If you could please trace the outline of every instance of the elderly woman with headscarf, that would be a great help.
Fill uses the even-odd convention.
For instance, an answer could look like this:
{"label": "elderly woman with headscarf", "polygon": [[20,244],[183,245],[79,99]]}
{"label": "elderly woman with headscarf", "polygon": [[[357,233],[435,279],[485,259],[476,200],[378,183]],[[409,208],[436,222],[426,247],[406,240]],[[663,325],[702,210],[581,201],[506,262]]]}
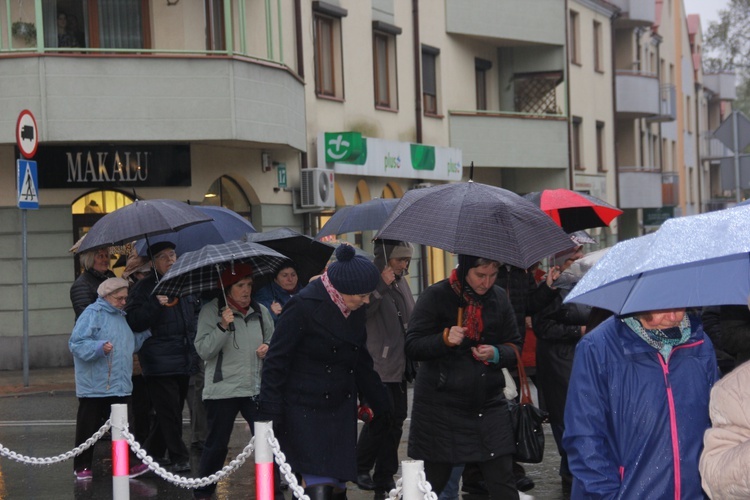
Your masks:
{"label": "elderly woman with headscarf", "polygon": [[[410,457],[424,461],[427,479],[439,495],[447,483],[455,464],[476,463],[482,473],[491,498],[518,499],[512,468],[512,456],[516,449],[513,426],[503,390],[506,384],[501,368],[512,368],[517,364],[514,348],[520,349],[521,341],[512,307],[505,291],[495,284],[500,265],[497,261],[459,254],[459,264],[450,277],[431,286],[422,293],[412,313],[406,339],[406,355],[419,362],[419,372],[415,382],[408,451]],[[457,323],[458,308],[463,308],[463,319]]]}
{"label": "elderly woman with headscarf", "polygon": [[[134,334],[126,322],[123,309],[128,295],[128,282],[120,278],[108,278],[97,288],[98,298],[83,311],[73,330],[69,343],[69,348],[74,357],[76,392],[79,402],[76,424],[75,446],[79,446],[96,432],[109,414],[111,404],[129,404],[132,387],[132,356],[150,335],[150,331]],[[92,474],[93,446],[74,458],[74,470],[77,480],[91,480]],[[130,467],[130,476],[134,477],[147,471],[147,466],[139,463]]]}
{"label": "elderly woman with headscarf", "polygon": [[719,376],[714,350],[697,317],[687,315],[684,309],[666,309],[608,318],[581,339],[577,345],[565,410],[565,431],[563,439],[573,479],[571,498],[652,498],[697,499],[704,498],[698,464],[703,446],[703,434],[709,427],[709,393]]}
{"label": "elderly woman with headscarf", "polygon": [[115,277],[115,275],[110,269],[110,256],[107,247],[82,253],[80,256],[80,261],[84,270],[73,283],[70,289],[70,298],[74,311],[76,321],[83,311],[98,298],[97,291],[98,286],[105,280],[109,278]]}
{"label": "elderly woman with headscarf", "polygon": [[287,260],[278,267],[275,272],[273,281],[259,289],[255,294],[254,298],[260,304],[266,307],[271,313],[274,323],[278,322],[278,318],[287,302],[300,291],[297,268],[293,261]]}
{"label": "elderly woman with headscarf", "polygon": [[355,254],[354,247],[342,244],[336,251],[337,261],[329,265],[326,272],[308,285],[288,302],[280,318],[264,363],[261,386],[261,410],[265,418],[273,421],[282,448],[292,469],[302,475],[306,494],[316,500],[345,498],[346,481],[356,480],[357,396],[361,392],[374,411],[375,418],[389,418],[390,412],[387,396],[366,346],[365,308],[380,279],[380,272],[370,261]]}

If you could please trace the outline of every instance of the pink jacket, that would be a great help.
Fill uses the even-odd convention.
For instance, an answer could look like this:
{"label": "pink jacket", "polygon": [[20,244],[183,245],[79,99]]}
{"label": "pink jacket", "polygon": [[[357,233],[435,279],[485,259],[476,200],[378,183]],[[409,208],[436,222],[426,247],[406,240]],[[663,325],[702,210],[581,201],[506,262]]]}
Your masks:
{"label": "pink jacket", "polygon": [[706,431],[704,437],[704,446],[699,465],[704,491],[713,499],[750,499],[750,362],[745,362],[722,379],[712,388],[710,403],[710,415],[713,427]]}

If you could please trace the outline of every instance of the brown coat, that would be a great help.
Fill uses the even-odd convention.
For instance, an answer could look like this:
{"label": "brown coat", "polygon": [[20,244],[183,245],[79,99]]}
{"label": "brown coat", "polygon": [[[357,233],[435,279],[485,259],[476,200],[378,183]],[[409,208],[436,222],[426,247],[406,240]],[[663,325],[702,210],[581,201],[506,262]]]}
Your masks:
{"label": "brown coat", "polygon": [[707,430],[704,437],[704,447],[699,464],[703,488],[711,499],[750,499],[750,434],[750,362],[746,362],[721,379],[712,389],[709,409],[713,427]]}

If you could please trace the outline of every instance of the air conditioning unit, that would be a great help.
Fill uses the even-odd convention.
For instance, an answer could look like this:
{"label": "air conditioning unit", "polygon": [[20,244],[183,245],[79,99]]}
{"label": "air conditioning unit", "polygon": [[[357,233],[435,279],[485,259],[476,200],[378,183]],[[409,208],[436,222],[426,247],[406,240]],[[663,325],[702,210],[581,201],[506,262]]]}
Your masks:
{"label": "air conditioning unit", "polygon": [[301,196],[301,207],[305,208],[318,207],[335,207],[334,178],[334,171],[320,168],[312,168],[310,169],[301,169],[301,182],[300,186]]}
{"label": "air conditioning unit", "polygon": [[412,189],[416,189],[427,188],[433,187],[434,185],[433,183],[425,182],[421,183],[417,183],[412,186]]}

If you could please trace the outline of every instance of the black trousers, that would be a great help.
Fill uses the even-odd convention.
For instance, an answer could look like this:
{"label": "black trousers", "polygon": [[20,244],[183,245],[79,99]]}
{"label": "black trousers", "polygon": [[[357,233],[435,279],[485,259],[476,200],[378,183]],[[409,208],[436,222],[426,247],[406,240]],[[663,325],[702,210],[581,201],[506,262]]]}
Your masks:
{"label": "black trousers", "polygon": [[[488,461],[477,463],[488,489],[490,498],[501,499],[519,499],[512,468],[512,455],[504,455]],[[439,495],[449,480],[454,464],[424,461],[426,478],[430,483],[435,493]]]}
{"label": "black trousers", "polygon": [[160,461],[166,451],[168,451],[170,460],[176,464],[189,462],[189,453],[182,439],[182,414],[188,387],[189,375],[175,375],[173,376],[146,376],[146,383],[152,406],[155,412],[155,420],[145,444],[148,454],[155,459]]}
{"label": "black trousers", "polygon": [[393,476],[397,473],[399,465],[398,458],[398,450],[403,430],[403,423],[407,415],[407,394],[405,381],[398,383],[385,383],[394,413],[394,418],[389,422],[383,422],[376,418],[371,422],[364,425],[360,433],[357,445],[357,459],[358,473],[368,473],[374,466],[373,480],[377,490],[384,490],[389,489],[393,481]]}
{"label": "black trousers", "polygon": [[132,399],[133,425],[131,432],[140,445],[144,446],[150,430],[151,424],[151,403],[149,398],[144,375],[132,375],[133,390],[131,395]]}
{"label": "black trousers", "polygon": [[[116,404],[128,404],[128,413],[129,427],[132,427],[132,415],[129,396],[121,397],[78,398],[79,404],[77,412],[75,439],[75,447],[81,445],[97,431],[109,417],[111,412],[111,405]],[[91,469],[94,453],[94,446],[92,446],[74,458],[73,466],[75,471],[81,470],[85,468]],[[134,456],[131,451],[131,467]]]}
{"label": "black trousers", "polygon": [[[258,404],[256,398],[243,397],[203,401],[206,410],[207,434],[199,466],[199,477],[206,477],[220,470],[225,464],[228,452],[228,447],[237,414],[241,414],[250,427],[252,434],[254,430],[253,425],[256,419],[258,411]],[[277,499],[284,499],[281,488],[279,467],[274,463],[274,488]],[[197,489],[197,491],[213,493],[217,487],[214,483]]]}

